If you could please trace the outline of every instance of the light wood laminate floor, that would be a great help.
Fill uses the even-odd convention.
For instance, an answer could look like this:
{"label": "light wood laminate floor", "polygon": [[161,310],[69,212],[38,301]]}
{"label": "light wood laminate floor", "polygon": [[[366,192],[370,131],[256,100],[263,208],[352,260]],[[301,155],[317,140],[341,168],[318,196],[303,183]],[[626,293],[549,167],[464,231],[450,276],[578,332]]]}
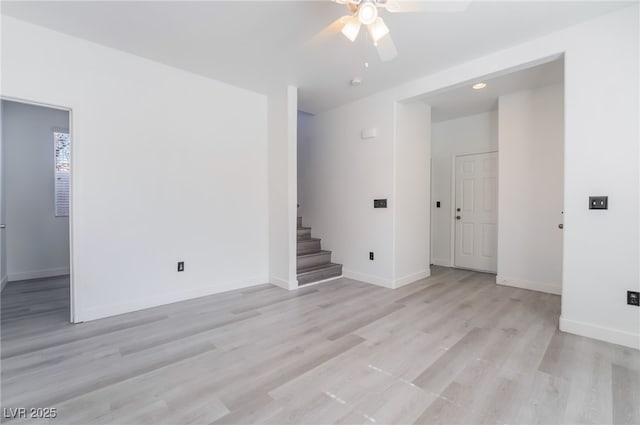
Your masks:
{"label": "light wood laminate floor", "polygon": [[[58,416],[53,420],[34,420],[30,423],[91,424],[232,424],[259,423],[282,424],[352,424],[593,423],[640,423],[640,351],[559,332],[557,328],[561,300],[558,296],[496,285],[494,275],[434,267],[430,278],[393,291],[344,278],[290,292],[267,284],[77,325],[68,324],[68,281],[57,279],[9,284],[2,294],[2,407],[56,407]],[[14,418],[12,424],[30,422]]]}

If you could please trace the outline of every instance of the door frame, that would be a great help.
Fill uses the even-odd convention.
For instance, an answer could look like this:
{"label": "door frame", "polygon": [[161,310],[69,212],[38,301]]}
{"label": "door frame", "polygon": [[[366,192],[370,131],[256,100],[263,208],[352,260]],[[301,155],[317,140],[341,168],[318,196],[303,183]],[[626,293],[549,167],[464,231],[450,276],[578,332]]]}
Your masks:
{"label": "door frame", "polygon": [[[494,153],[499,156],[499,150],[491,150],[487,151],[476,152],[478,151],[460,153],[452,155],[451,170],[451,195],[449,224],[450,234],[450,268],[460,268],[455,265],[455,248],[456,226],[455,219],[456,213],[455,209],[456,193],[456,161],[458,157],[474,155]],[[478,270],[476,271],[491,273],[487,271]],[[498,238],[496,238],[496,246],[498,243]],[[496,192],[498,196],[498,198],[500,193]],[[499,219],[499,213],[498,215],[498,221]],[[497,251],[497,245],[496,247],[496,253]]]}
{"label": "door frame", "polygon": [[70,180],[69,203],[69,266],[70,288],[69,294],[70,300],[70,315],[69,319],[71,323],[76,323],[75,319],[76,303],[76,289],[74,279],[74,240],[73,236],[75,209],[74,194],[76,175],[75,157],[74,153],[76,144],[73,133],[73,109],[69,107],[51,104],[8,96],[0,95],[0,100],[4,101],[8,101],[47,108],[61,110],[68,112],[69,116],[68,129],[71,140],[71,171]]}

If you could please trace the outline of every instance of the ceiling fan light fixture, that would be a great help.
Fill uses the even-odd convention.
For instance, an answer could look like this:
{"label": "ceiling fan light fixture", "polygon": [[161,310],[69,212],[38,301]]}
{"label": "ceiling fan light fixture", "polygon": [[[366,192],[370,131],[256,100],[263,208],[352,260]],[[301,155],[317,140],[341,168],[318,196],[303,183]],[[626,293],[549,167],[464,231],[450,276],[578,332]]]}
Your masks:
{"label": "ceiling fan light fixture", "polygon": [[376,43],[386,35],[389,33],[389,29],[384,22],[383,19],[378,17],[373,23],[368,26],[369,33],[374,43]]}
{"label": "ceiling fan light fixture", "polygon": [[344,36],[352,42],[354,42],[358,35],[361,27],[360,21],[354,17],[350,18],[343,27],[341,31]]}
{"label": "ceiling fan light fixture", "polygon": [[378,17],[378,12],[377,7],[375,3],[369,0],[363,0],[359,5],[357,14],[359,22],[365,25],[369,25],[375,22]]}

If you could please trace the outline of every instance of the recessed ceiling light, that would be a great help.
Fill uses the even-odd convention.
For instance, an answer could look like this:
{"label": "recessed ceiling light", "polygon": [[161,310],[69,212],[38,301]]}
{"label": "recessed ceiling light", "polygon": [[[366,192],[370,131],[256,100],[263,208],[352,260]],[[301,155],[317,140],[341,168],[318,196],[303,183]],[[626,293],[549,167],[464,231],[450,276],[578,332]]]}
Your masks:
{"label": "recessed ceiling light", "polygon": [[354,77],[350,82],[351,86],[358,86],[362,83],[362,79],[359,77]]}
{"label": "recessed ceiling light", "polygon": [[473,89],[478,90],[485,88],[487,85],[486,83],[480,82],[481,83],[477,83],[472,86]]}

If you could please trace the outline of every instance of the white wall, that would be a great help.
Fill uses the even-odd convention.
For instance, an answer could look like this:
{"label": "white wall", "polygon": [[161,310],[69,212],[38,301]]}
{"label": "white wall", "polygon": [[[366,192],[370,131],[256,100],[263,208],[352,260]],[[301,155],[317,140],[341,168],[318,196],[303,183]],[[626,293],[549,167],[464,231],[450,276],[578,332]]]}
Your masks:
{"label": "white wall", "polygon": [[[634,346],[640,349],[640,312],[638,307],[626,305],[626,290],[640,290],[640,219],[639,166],[638,161],[640,133],[638,125],[639,109],[640,76],[639,7],[635,6],[582,27],[584,43],[574,41],[566,57],[565,126],[565,220],[562,316],[560,326],[563,330]],[[606,212],[587,210],[589,195],[608,195],[610,208]]]}
{"label": "white wall", "polygon": [[430,154],[431,144],[431,108],[420,101],[412,103],[396,103],[396,125],[394,167],[395,176],[394,193],[392,200],[394,232],[394,271],[393,288],[430,276],[429,221]]}
{"label": "white wall", "polygon": [[69,274],[69,217],[56,217],[54,205],[54,152],[53,133],[54,129],[69,129],[69,115],[67,111],[6,101],[2,101],[2,140],[6,162],[5,166],[6,190],[6,252],[8,280],[11,281]]}
{"label": "white wall", "polygon": [[269,109],[268,117],[269,139],[269,207],[268,211],[269,221],[269,281],[286,289],[293,289],[297,288],[296,267],[296,241],[297,161],[297,89],[292,86],[285,86],[279,90],[269,95],[268,101]]}
{"label": "white wall", "polygon": [[[75,321],[83,321],[265,282],[268,278],[268,211],[267,97],[3,16],[2,21],[2,95],[72,108],[71,129],[74,145],[72,207],[72,267],[76,309]],[[186,272],[176,273],[176,263],[185,260]]]}
{"label": "white wall", "polygon": [[[397,104],[391,101],[370,103],[369,98],[308,118],[308,142],[298,164],[301,204],[304,209],[304,221],[323,242],[323,249],[332,250],[332,261],[343,264],[343,274],[347,277],[386,287],[394,288],[428,276],[429,272],[429,215],[428,206],[430,123],[430,109],[421,103]],[[388,209],[373,209],[373,199],[388,198]],[[377,138],[361,139],[362,129],[377,129]],[[369,260],[369,252],[374,252],[374,261]]]}
{"label": "white wall", "polygon": [[[5,158],[4,149],[4,143],[0,143],[0,224],[5,224],[6,210],[6,203],[5,199],[6,187],[5,171],[4,156]],[[8,282],[7,264],[6,247],[6,229],[0,229],[0,291],[2,291]],[[0,110],[0,135],[1,135],[4,127],[4,123],[2,117],[2,113]],[[0,109],[2,104],[0,101]]]}
{"label": "white wall", "polygon": [[[640,348],[640,323],[638,308],[626,305],[626,290],[640,287],[640,204],[638,150],[639,83],[639,5],[633,5],[592,20],[453,67],[318,115],[313,120],[313,141],[315,158],[312,175],[327,179],[309,193],[303,188],[304,204],[318,209],[311,224],[330,234],[331,247],[345,265],[363,271],[359,276],[380,282],[390,278],[388,262],[369,264],[366,260],[367,247],[383,250],[382,260],[394,254],[384,249],[392,238],[392,224],[383,211],[367,208],[373,198],[392,191],[389,187],[393,174],[388,156],[392,154],[392,144],[388,135],[393,128],[393,103],[484,77],[491,77],[526,65],[537,64],[565,55],[565,216],[561,329],[575,333]],[[607,212],[594,212],[587,209],[588,195],[609,195],[611,205]],[[360,128],[378,126],[381,136],[369,143],[357,139]]]}
{"label": "white wall", "polygon": [[[452,267],[454,259],[451,254],[451,240],[455,224],[452,206],[453,176],[453,163],[455,156],[462,155],[498,151],[498,116],[497,111],[483,113],[440,122],[432,124],[432,151],[431,214],[431,262],[436,265]],[[441,208],[436,208],[436,201],[441,201]]]}
{"label": "white wall", "polygon": [[[308,164],[311,159],[309,156],[310,136],[310,126],[313,115],[298,110],[297,133],[297,164]],[[302,198],[302,188],[306,186],[307,182],[304,182],[307,176],[306,171],[303,167],[297,166],[297,202],[300,206],[297,210],[297,216],[300,216],[304,218],[304,205],[300,202]]]}
{"label": "white wall", "polygon": [[[322,239],[323,249],[333,251],[332,262],[343,264],[344,276],[383,286],[392,287],[394,278],[393,268],[394,254],[393,246],[394,134],[394,102],[387,98],[385,102],[377,102],[366,99],[311,117],[307,162],[298,163],[299,170],[304,171],[301,203],[304,207],[304,222],[313,228],[313,234]],[[361,131],[366,128],[377,128],[377,138],[361,140]],[[373,209],[373,199],[388,198],[388,209]],[[369,260],[370,250],[376,255],[374,261]]]}
{"label": "white wall", "polygon": [[515,93],[499,97],[499,171],[498,270],[497,283],[560,294],[562,289],[562,232],[557,225],[563,222],[564,104],[563,97],[564,87],[560,84],[529,91]]}

